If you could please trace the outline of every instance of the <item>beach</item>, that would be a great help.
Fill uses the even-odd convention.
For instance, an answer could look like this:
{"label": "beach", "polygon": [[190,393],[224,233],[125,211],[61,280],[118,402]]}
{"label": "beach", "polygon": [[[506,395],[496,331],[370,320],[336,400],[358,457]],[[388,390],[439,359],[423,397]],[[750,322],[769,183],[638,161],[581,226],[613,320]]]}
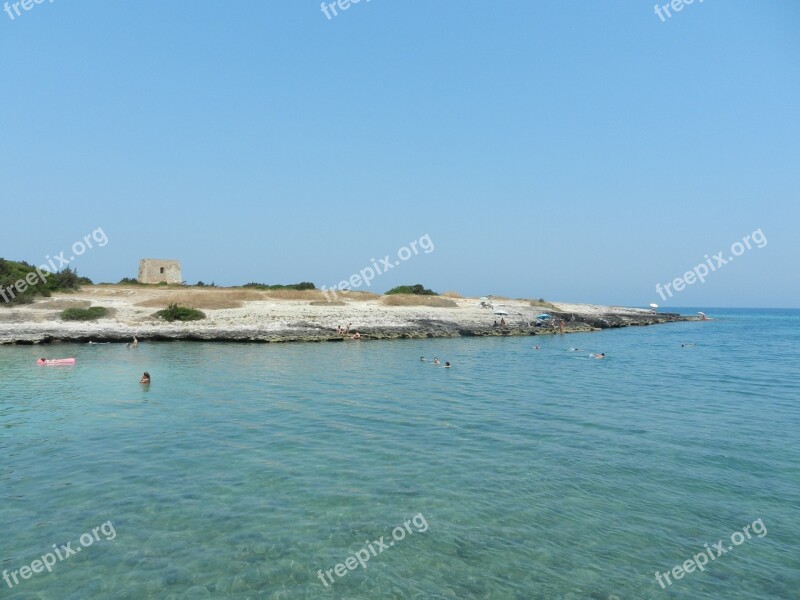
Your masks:
{"label": "beach", "polygon": [[[73,293],[56,293],[48,298],[39,298],[32,304],[0,308],[0,344],[63,342],[111,342],[130,341],[134,335],[143,340],[251,341],[258,342],[327,341],[349,339],[358,331],[361,340],[473,336],[536,335],[585,332],[611,328],[693,320],[697,317],[637,308],[493,298],[491,308],[481,308],[479,299],[432,296],[383,296],[358,292],[340,293],[330,302],[324,293],[316,290],[300,291],[291,290],[263,291],[253,289],[173,286],[148,286],[92,285]],[[153,314],[173,303],[196,308],[207,314],[205,320],[167,323]],[[84,308],[100,306],[110,309],[109,317],[90,322],[61,321],[60,312],[68,308]],[[548,313],[552,318],[535,327],[536,316]],[[347,335],[337,334],[337,327],[346,328]]]}

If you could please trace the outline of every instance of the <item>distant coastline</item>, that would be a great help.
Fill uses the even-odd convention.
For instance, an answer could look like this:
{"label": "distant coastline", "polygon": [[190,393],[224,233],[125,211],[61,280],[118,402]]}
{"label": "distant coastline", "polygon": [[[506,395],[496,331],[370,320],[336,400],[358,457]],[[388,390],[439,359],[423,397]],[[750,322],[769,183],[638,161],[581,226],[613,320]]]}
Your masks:
{"label": "distant coastline", "polygon": [[[327,302],[319,290],[274,292],[231,288],[93,285],[72,293],[60,293],[12,308],[0,307],[0,344],[33,344],[59,342],[128,342],[135,336],[140,340],[184,340],[234,342],[310,342],[443,337],[545,335],[587,332],[613,328],[699,320],[699,317],[635,308],[491,298],[491,308],[482,308],[479,298],[443,297],[403,297],[358,293],[341,294],[338,302]],[[207,318],[189,322],[166,322],[153,315],[173,302],[202,310]],[[100,306],[108,308],[108,315],[96,321],[85,322],[63,321],[59,316],[64,309]],[[551,315],[549,319],[536,319],[541,314]],[[346,333],[336,332],[341,327]]]}

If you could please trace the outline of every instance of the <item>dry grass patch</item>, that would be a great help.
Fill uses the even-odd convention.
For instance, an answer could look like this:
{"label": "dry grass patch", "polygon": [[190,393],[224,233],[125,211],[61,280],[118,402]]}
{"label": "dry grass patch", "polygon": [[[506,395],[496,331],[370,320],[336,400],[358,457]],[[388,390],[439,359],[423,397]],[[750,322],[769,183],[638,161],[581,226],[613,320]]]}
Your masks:
{"label": "dry grass patch", "polygon": [[264,294],[263,299],[294,300],[321,301],[325,300],[327,298],[321,290],[304,290],[282,289],[280,290],[269,290],[260,292]]}
{"label": "dry grass patch", "polygon": [[535,307],[542,308],[555,311],[559,310],[557,306],[540,298],[541,299],[535,300],[530,300],[530,306]]}
{"label": "dry grass patch", "polygon": [[312,301],[309,306],[329,306],[336,307],[347,306],[347,303],[340,301]]}
{"label": "dry grass patch", "polygon": [[337,290],[327,290],[324,293],[320,290],[309,290],[304,293],[317,294],[319,299],[314,301],[323,301],[329,304],[341,303],[340,306],[347,303],[344,301],[361,302],[365,302],[380,298],[380,295],[369,292],[361,291],[351,291],[345,292]]}
{"label": "dry grass patch", "polygon": [[91,305],[91,301],[83,300],[78,301],[65,299],[55,299],[42,302],[36,302],[28,307],[35,309],[50,310],[64,310],[72,308],[83,309],[88,309]]}
{"label": "dry grass patch", "polygon": [[452,300],[436,296],[415,295],[393,294],[394,295],[384,296],[380,299],[382,304],[388,306],[424,306],[431,307],[454,308],[458,305]]}
{"label": "dry grass patch", "polygon": [[440,295],[448,298],[463,299],[463,297],[459,292],[453,291],[448,291],[443,293]]}
{"label": "dry grass patch", "polygon": [[217,290],[189,290],[159,294],[153,298],[137,303],[137,306],[148,307],[163,307],[173,304],[199,309],[229,309],[241,307],[244,302],[263,300],[268,299],[264,292],[236,289],[219,289]]}
{"label": "dry grass patch", "polygon": [[365,291],[349,291],[345,296],[345,298],[352,301],[363,302],[378,299],[382,295],[374,293]]}

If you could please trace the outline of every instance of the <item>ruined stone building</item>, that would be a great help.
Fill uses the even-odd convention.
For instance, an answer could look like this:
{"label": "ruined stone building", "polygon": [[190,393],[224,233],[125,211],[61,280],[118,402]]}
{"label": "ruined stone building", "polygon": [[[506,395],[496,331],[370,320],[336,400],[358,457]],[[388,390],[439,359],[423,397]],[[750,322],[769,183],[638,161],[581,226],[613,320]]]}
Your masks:
{"label": "ruined stone building", "polygon": [[138,278],[139,283],[155,284],[159,283],[182,284],[182,279],[181,266],[179,261],[175,260],[145,259],[140,259]]}

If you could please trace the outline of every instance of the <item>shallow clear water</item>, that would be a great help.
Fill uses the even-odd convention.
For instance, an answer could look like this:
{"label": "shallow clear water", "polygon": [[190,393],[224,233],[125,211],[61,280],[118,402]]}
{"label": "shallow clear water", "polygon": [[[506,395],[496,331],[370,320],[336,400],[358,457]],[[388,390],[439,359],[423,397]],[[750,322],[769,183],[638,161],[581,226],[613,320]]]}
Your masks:
{"label": "shallow clear water", "polygon": [[[2,598],[381,598],[648,599],[787,599],[800,597],[800,311],[706,311],[720,320],[552,337],[267,345],[144,342],[136,351],[120,345],[69,345],[0,347],[0,569],[14,571],[62,545],[110,521],[114,531],[52,567],[11,587],[0,580]],[[755,536],[662,590],[655,578],[702,551],[761,518],[767,535]],[[381,537],[415,516],[404,539],[325,586],[318,576]],[[34,360],[43,354],[50,358],[77,356],[75,367],[37,367]],[[452,361],[450,370],[419,362],[420,355]],[[137,383],[144,369],[154,378],[148,390]],[[607,352],[606,361],[588,359],[588,351]]]}

